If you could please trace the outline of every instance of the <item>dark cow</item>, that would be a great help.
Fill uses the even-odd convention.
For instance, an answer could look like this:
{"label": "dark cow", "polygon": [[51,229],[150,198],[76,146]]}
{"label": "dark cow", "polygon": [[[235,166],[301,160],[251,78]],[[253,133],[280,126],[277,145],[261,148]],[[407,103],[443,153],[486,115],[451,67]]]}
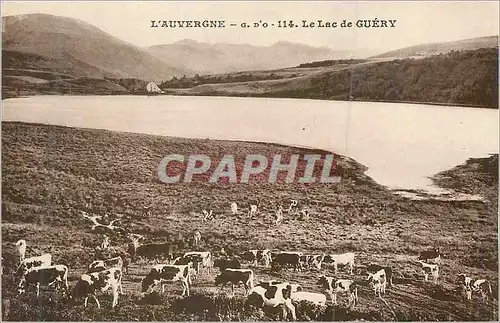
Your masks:
{"label": "dark cow", "polygon": [[333,303],[333,304],[337,304],[337,294],[347,294],[349,302],[348,307],[355,306],[358,301],[357,284],[353,280],[343,279],[336,279],[333,277],[328,277],[323,275],[319,277],[318,285],[324,289],[329,295]]}
{"label": "dark cow", "polygon": [[54,265],[56,266],[40,267],[36,267],[29,270],[23,275],[20,281],[18,291],[20,295],[25,293],[29,286],[36,286],[36,292],[38,298],[39,296],[40,286],[49,286],[56,285],[57,288],[62,287],[63,290],[66,296],[68,295],[68,283],[67,279],[68,273],[68,267],[64,265]]}
{"label": "dark cow", "polygon": [[429,249],[421,252],[418,259],[428,263],[430,262],[439,263],[441,258],[441,256],[439,248],[431,248]]}
{"label": "dark cow", "polygon": [[291,312],[293,320],[296,320],[296,316],[295,307],[292,303],[291,295],[292,293],[292,288],[291,284],[285,282],[280,284],[258,285],[251,289],[244,306],[255,306],[259,308],[267,307],[271,307],[275,308],[279,306],[282,308],[283,314],[283,320],[285,320],[287,316],[287,312]]}
{"label": "dark cow", "polygon": [[136,256],[141,257],[148,259],[167,259],[172,260],[175,246],[171,243],[154,243],[144,244],[137,247],[135,254]]}
{"label": "dark cow", "polygon": [[161,285],[161,292],[164,293],[164,284],[173,282],[180,281],[183,287],[182,297],[186,294],[189,296],[189,285],[191,284],[190,271],[192,264],[190,263],[186,265],[171,265],[163,264],[157,265],[152,268],[148,274],[142,281],[142,292],[145,293],[159,284]]}
{"label": "dark cow", "polygon": [[84,306],[87,307],[89,295],[93,297],[96,303],[98,308],[100,308],[100,304],[96,296],[96,291],[104,292],[111,290],[113,299],[112,302],[112,308],[116,307],[118,300],[118,289],[121,289],[122,279],[122,270],[119,268],[111,268],[98,272],[88,273],[82,275],[72,291],[73,300],[84,297]]}
{"label": "dark cow", "polygon": [[268,249],[259,250],[257,249],[253,249],[243,253],[241,257],[242,259],[253,263],[251,264],[256,267],[260,261],[262,263],[267,267],[269,267],[271,263],[271,251]]}
{"label": "dark cow", "polygon": [[373,263],[372,263],[366,267],[366,272],[368,273],[372,273],[374,274],[382,269],[384,269],[386,274],[387,282],[389,286],[392,286],[393,284],[392,277],[393,279],[393,272],[391,267],[387,266],[383,266]]}
{"label": "dark cow", "polygon": [[244,284],[245,292],[245,296],[248,292],[248,290],[254,287],[254,282],[253,284],[254,276],[252,269],[239,269],[227,268],[215,278],[215,285],[217,286],[221,285],[221,292],[227,283],[231,283],[232,292],[234,296],[234,284],[239,284],[240,282]]}
{"label": "dark cow", "polygon": [[287,267],[293,267],[296,271],[300,270],[301,264],[300,258],[303,254],[299,252],[281,252],[276,255],[272,262],[272,268],[275,269],[279,269]]}
{"label": "dark cow", "polygon": [[221,273],[226,269],[229,268],[235,269],[239,269],[241,268],[241,264],[239,260],[234,258],[232,259],[219,259],[214,261],[214,267],[220,268],[219,269]]}

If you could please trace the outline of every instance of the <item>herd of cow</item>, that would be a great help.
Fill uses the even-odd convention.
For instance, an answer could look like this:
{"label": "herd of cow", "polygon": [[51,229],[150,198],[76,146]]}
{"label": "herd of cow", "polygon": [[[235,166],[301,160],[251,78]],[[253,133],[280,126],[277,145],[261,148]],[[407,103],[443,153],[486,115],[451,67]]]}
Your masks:
{"label": "herd of cow", "polygon": [[[96,294],[110,290],[113,298],[112,307],[117,306],[119,294],[123,294],[122,281],[124,274],[128,274],[129,265],[142,259],[159,258],[160,255],[167,259],[164,264],[155,264],[141,281],[141,294],[150,294],[159,287],[162,294],[166,283],[180,282],[183,288],[181,296],[188,295],[194,279],[203,272],[209,276],[216,267],[220,272],[215,278],[215,286],[220,286],[221,291],[229,283],[234,296],[234,285],[244,284],[246,304],[261,308],[270,307],[282,307],[284,319],[289,313],[296,319],[294,302],[306,301],[323,307],[327,302],[327,294],[333,304],[337,304],[337,295],[347,295],[348,307],[354,307],[358,302],[358,288],[360,284],[372,286],[375,296],[382,298],[387,286],[392,286],[393,272],[391,267],[372,263],[363,267],[366,277],[362,282],[351,279],[342,279],[332,276],[320,275],[317,283],[325,293],[306,292],[299,284],[272,280],[255,283],[254,271],[249,268],[242,268],[242,264],[249,263],[253,266],[263,265],[273,271],[277,271],[288,268],[298,271],[314,268],[321,271],[327,264],[337,274],[340,267],[344,267],[351,276],[355,266],[355,254],[350,252],[341,254],[305,254],[301,252],[262,250],[251,250],[237,254],[228,254],[223,248],[219,251],[193,251],[176,254],[171,243],[142,243],[144,236],[128,233],[130,241],[128,257],[118,256],[94,261],[89,265],[86,273],[82,274],[71,292],[68,285],[68,266],[60,264],[53,266],[51,254],[47,254],[26,258],[26,240],[19,240],[16,245],[20,263],[16,271],[19,294],[24,294],[29,287],[34,287],[38,298],[41,286],[52,286],[63,291],[64,295],[73,302],[83,297],[86,308],[89,297],[93,298],[98,308],[101,308]],[[438,248],[422,251],[418,260],[425,282],[431,278],[436,283],[439,277],[439,267],[442,258]],[[473,292],[479,293],[484,299],[492,294],[491,285],[484,279],[473,279],[464,274],[460,274],[458,280],[470,301]],[[109,238],[105,236],[104,241],[95,249],[101,251],[111,248]],[[202,237],[198,230],[195,234],[195,245]],[[231,203],[231,212],[237,212],[237,204]],[[256,212],[258,207],[254,206],[249,212]]]}

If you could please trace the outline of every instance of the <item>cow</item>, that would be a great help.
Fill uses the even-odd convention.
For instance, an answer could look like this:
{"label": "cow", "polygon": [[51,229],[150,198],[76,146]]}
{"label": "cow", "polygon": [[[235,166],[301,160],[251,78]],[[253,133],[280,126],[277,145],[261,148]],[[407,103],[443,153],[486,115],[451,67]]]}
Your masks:
{"label": "cow", "polygon": [[103,241],[100,246],[101,249],[103,250],[108,248],[110,244],[110,241],[108,236],[106,235],[104,235]]}
{"label": "cow", "polygon": [[292,286],[287,282],[274,285],[257,285],[249,291],[247,299],[245,302],[245,306],[251,305],[260,308],[269,307],[275,308],[279,306],[282,308],[283,314],[283,320],[285,320],[287,316],[287,312],[291,313],[293,320],[296,320],[296,316],[295,307],[292,303],[291,295],[292,293]]}
{"label": "cow", "polygon": [[252,269],[243,269],[227,268],[215,278],[215,285],[217,286],[221,285],[220,291],[222,291],[224,287],[227,283],[231,283],[232,292],[234,296],[234,284],[239,284],[240,282],[244,284],[245,291],[245,295],[249,292],[247,291],[254,287],[254,275]]}
{"label": "cow", "polygon": [[246,252],[241,256],[243,260],[250,261],[251,261],[253,266],[258,266],[258,261],[263,262],[266,267],[269,267],[271,263],[271,251],[268,249],[261,250],[253,249]]}
{"label": "cow", "polygon": [[23,239],[19,240],[15,243],[19,258],[19,264],[21,264],[25,258],[26,254],[26,247],[27,245],[25,240]]}
{"label": "cow", "polygon": [[298,206],[298,201],[293,199],[292,199],[290,204],[287,210],[287,213],[290,214],[295,210],[296,210],[297,204]]}
{"label": "cow", "polygon": [[186,295],[189,296],[189,286],[191,283],[190,270],[192,263],[185,265],[176,265],[160,264],[153,267],[150,271],[147,276],[143,278],[141,283],[142,287],[142,292],[143,294],[153,289],[159,284],[161,285],[161,292],[164,293],[164,284],[169,283],[177,282],[178,281],[182,283],[183,289],[182,296]]}
{"label": "cow", "polygon": [[29,286],[35,286],[38,299],[40,291],[40,286],[48,286],[57,285],[56,288],[62,287],[63,291],[67,297],[69,295],[68,290],[68,283],[67,279],[68,275],[68,267],[64,265],[53,265],[55,266],[39,267],[35,267],[28,270],[23,276],[20,281],[18,291],[19,295],[24,294]]}
{"label": "cow", "polygon": [[314,267],[319,270],[321,270],[322,264],[326,255],[324,254],[320,255],[312,255],[310,259],[310,265]]}
{"label": "cow", "polygon": [[381,297],[382,299],[381,294],[385,294],[386,291],[387,279],[386,273],[384,269],[381,269],[375,273],[369,273],[367,279],[366,279],[369,284],[373,286],[374,290],[375,296],[377,296],[377,292],[380,299]]}
{"label": "cow", "polygon": [[[128,267],[127,269],[128,264],[125,264],[123,260],[119,255],[118,257],[116,257],[104,260],[97,260],[93,262],[89,265],[87,273],[91,273],[103,271],[107,269],[114,268],[118,268],[122,270],[122,275],[125,267],[126,268],[128,273]],[[123,291],[121,283],[120,286],[120,293],[123,294]]]}
{"label": "cow", "polygon": [[441,256],[439,248],[432,248],[425,251],[422,251],[419,256],[418,260],[421,260],[428,263],[432,263],[439,264],[441,259]]}
{"label": "cow", "polygon": [[210,220],[213,220],[214,218],[213,214],[213,210],[209,210],[211,211],[209,213],[206,209],[202,210],[203,218],[203,222]]}
{"label": "cow", "polygon": [[319,279],[317,284],[325,290],[328,294],[335,305],[337,304],[337,294],[348,294],[348,307],[353,307],[358,303],[358,299],[357,284],[353,280],[343,279],[336,279],[332,277],[321,275]]}
{"label": "cow", "polygon": [[199,245],[201,241],[201,234],[197,229],[194,234],[194,241],[195,245]]}
{"label": "cow", "polygon": [[214,267],[220,268],[219,269],[222,274],[226,268],[239,269],[241,268],[241,264],[239,260],[237,259],[219,259],[214,261]]}
{"label": "cow", "polygon": [[230,206],[231,208],[232,215],[236,215],[238,212],[238,208],[237,203],[233,202],[232,202]]}
{"label": "cow", "polygon": [[258,209],[257,205],[252,204],[251,206],[250,204],[248,215],[250,217],[252,217],[257,214],[258,210]]}
{"label": "cow", "polygon": [[312,303],[319,306],[323,306],[326,305],[327,300],[325,295],[324,294],[308,292],[300,291],[298,292],[292,292],[291,297],[292,301],[296,302],[305,301]]}
{"label": "cow", "polygon": [[214,265],[212,256],[211,252],[207,251],[203,251],[205,252],[188,252],[184,253],[183,257],[197,255],[201,257],[201,266],[205,268],[208,274],[210,273],[210,270],[213,266]]}
{"label": "cow", "polygon": [[119,268],[110,268],[102,271],[83,274],[77,282],[72,292],[73,302],[80,298],[84,297],[84,307],[87,307],[89,295],[93,297],[96,303],[98,308],[101,307],[96,295],[97,291],[104,292],[111,290],[112,296],[112,309],[118,304],[118,289],[121,289],[122,279],[122,270]]}
{"label": "cow", "polygon": [[47,253],[48,254],[43,254],[39,256],[29,257],[31,258],[25,258],[20,264],[17,269],[16,274],[18,276],[23,276],[30,270],[36,267],[48,267],[52,265],[52,255]]}
{"label": "cow", "polygon": [[[284,282],[273,280],[270,280],[266,281],[261,281],[256,285],[265,287],[270,286],[282,284]],[[302,291],[302,287],[298,284],[290,283],[289,284],[291,287],[292,294],[293,293]]]}
{"label": "cow", "polygon": [[324,262],[327,263],[333,263],[335,272],[336,274],[338,271],[338,265],[346,265],[349,267],[349,271],[352,276],[353,272],[355,255],[354,253],[343,253],[345,254],[331,255],[326,255],[324,258]]}
{"label": "cow", "polygon": [[300,258],[303,254],[300,252],[279,252],[275,257],[272,262],[272,268],[275,269],[282,269],[280,268],[289,266],[293,267],[295,271],[299,271],[301,267],[301,263]]}
{"label": "cow", "polygon": [[388,287],[393,285],[393,280],[392,282],[393,275],[392,268],[388,266],[383,266],[373,263],[372,263],[366,267],[366,272],[369,273],[375,273],[383,269],[385,270]]}
{"label": "cow", "polygon": [[430,274],[432,276],[435,283],[437,283],[437,280],[439,276],[439,266],[436,264],[429,264],[422,261],[417,261],[421,264],[421,268],[423,275],[424,273],[424,280],[427,282]]}
{"label": "cow", "polygon": [[466,293],[467,300],[472,300],[472,292],[478,292],[482,295],[483,300],[488,298],[488,295],[491,296],[492,292],[491,284],[485,279],[477,279],[475,280],[465,274],[458,274],[459,281]]}
{"label": "cow", "polygon": [[200,267],[203,261],[203,257],[201,255],[197,254],[190,254],[192,255],[181,256],[176,258],[172,263],[174,265],[186,265],[191,264],[190,267],[190,279],[195,279],[197,275],[200,270]]}
{"label": "cow", "polygon": [[283,207],[280,205],[279,205],[275,215],[276,216],[275,221],[275,225],[279,225],[283,220]]}
{"label": "cow", "polygon": [[149,259],[172,259],[175,247],[173,243],[167,242],[163,243],[151,243],[139,245],[137,248],[135,245],[128,245],[133,250],[129,250],[129,252],[133,257],[133,263],[137,257]]}

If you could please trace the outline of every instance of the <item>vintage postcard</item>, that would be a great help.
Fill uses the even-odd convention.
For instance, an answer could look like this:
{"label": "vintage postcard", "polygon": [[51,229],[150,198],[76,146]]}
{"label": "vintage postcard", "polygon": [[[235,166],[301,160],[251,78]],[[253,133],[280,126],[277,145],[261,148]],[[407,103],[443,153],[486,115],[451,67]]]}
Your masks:
{"label": "vintage postcard", "polygon": [[2,2],[1,199],[1,313],[3,321],[498,321],[498,155],[499,151],[498,62],[499,1],[317,1],[179,1],[21,2]]}

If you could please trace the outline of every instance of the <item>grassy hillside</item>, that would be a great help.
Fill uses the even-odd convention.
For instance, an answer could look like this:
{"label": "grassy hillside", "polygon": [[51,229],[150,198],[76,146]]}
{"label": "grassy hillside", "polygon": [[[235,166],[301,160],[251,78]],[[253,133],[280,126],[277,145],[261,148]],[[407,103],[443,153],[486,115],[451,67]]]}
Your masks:
{"label": "grassy hillside", "polygon": [[[276,314],[243,309],[243,291],[239,287],[234,298],[218,292],[213,283],[215,273],[203,275],[193,282],[192,297],[180,298],[180,285],[167,286],[166,295],[141,298],[139,291],[140,281],[152,264],[135,264],[124,278],[124,291],[115,310],[110,310],[110,296],[99,296],[103,308],[98,311],[93,303],[84,311],[82,302],[72,307],[50,292],[44,291],[40,300],[35,300],[32,293],[18,298],[11,272],[14,267],[14,242],[21,238],[27,239],[29,256],[50,251],[55,262],[69,265],[71,286],[95,256],[94,248],[101,242],[103,232],[92,232],[89,222],[80,215],[81,210],[97,214],[124,215],[118,225],[126,228],[125,232],[110,234],[112,246],[125,246],[127,231],[143,234],[148,241],[174,241],[180,250],[193,250],[192,233],[198,229],[202,235],[202,250],[218,251],[221,246],[231,253],[257,248],[335,253],[351,251],[356,253],[357,268],[372,261],[393,266],[395,273],[394,285],[385,297],[388,306],[373,297],[373,290],[361,283],[358,307],[348,311],[342,297],[339,305],[318,309],[302,304],[298,306],[298,318],[324,320],[497,320],[496,300],[482,301],[475,296],[472,302],[464,302],[456,280],[458,273],[465,272],[474,277],[485,277],[491,281],[495,291],[498,285],[497,195],[489,195],[487,202],[461,201],[413,201],[394,195],[376,184],[363,174],[366,168],[350,159],[336,156],[338,174],[342,175],[341,184],[269,184],[260,180],[249,184],[210,184],[202,182],[168,185],[157,182],[156,170],[160,159],[169,154],[205,153],[216,159],[226,153],[234,154],[237,161],[242,162],[247,154],[301,154],[322,152],[262,143],[186,139],[73,128],[4,122],[2,126],[2,254],[3,258],[2,295],[4,320],[140,321],[151,320],[273,320]],[[266,268],[254,268],[257,281],[271,278],[300,283],[305,290],[321,292],[316,284],[318,274],[331,274],[333,269],[273,272]],[[439,246],[444,254],[438,284],[424,283],[416,258],[420,250]],[[300,207],[308,207],[312,218],[307,222],[286,214],[284,223],[277,227],[272,222],[276,203],[287,205],[291,199],[297,199]],[[259,202],[261,213],[255,218],[248,218],[245,211],[249,204]],[[215,221],[203,223],[199,215],[200,209],[214,209]],[[229,205],[233,201],[238,202],[242,212],[232,217]],[[338,276],[362,281],[365,277],[360,270],[353,277],[341,271]],[[144,206],[150,207],[151,215],[144,214]]]}
{"label": "grassy hillside", "polygon": [[[3,68],[17,68],[29,62],[32,68],[43,70],[48,68],[52,71],[69,74],[78,77],[102,78],[107,77],[135,77],[150,80],[160,80],[168,76],[188,74],[189,71],[173,67],[151,55],[142,49],[112,36],[92,25],[76,19],[45,14],[27,14],[22,15],[2,17],[3,32],[2,37],[2,50],[8,50],[2,54],[10,56],[3,60]],[[35,56],[39,57],[35,60],[31,59]]]}
{"label": "grassy hillside", "polygon": [[487,37],[480,37],[455,41],[439,43],[434,43],[422,44],[399,49],[374,56],[372,58],[405,58],[421,56],[427,56],[445,53],[452,51],[474,50],[484,48],[498,47],[498,36],[491,36]]}
{"label": "grassy hillside", "polygon": [[382,101],[393,102],[414,102],[487,107],[488,108],[498,108],[498,51],[494,48],[485,48],[472,51],[455,51],[421,59],[406,59],[381,62],[371,61],[355,64],[340,64],[335,67],[315,68],[315,72],[301,73],[301,68],[287,69],[288,73],[295,72],[299,76],[291,78],[265,81],[251,81],[234,83],[207,85],[199,85],[187,90],[170,89],[171,93],[194,95],[225,95],[300,98],[335,100]]}

